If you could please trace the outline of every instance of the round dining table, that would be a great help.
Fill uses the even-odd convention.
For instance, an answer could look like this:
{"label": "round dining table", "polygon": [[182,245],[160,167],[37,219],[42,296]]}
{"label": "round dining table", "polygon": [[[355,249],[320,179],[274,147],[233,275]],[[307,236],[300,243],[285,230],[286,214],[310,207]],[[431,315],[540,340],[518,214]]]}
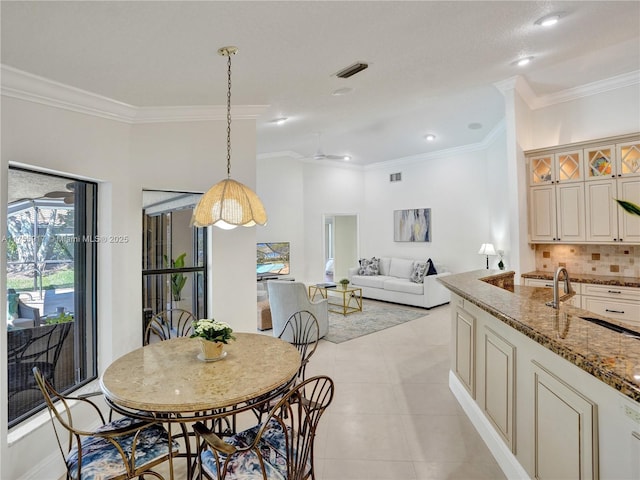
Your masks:
{"label": "round dining table", "polygon": [[[186,424],[204,420],[217,420],[221,429],[227,428],[228,433],[235,431],[235,415],[240,412],[260,407],[283,393],[293,383],[301,364],[300,354],[294,346],[280,339],[268,335],[248,333],[234,333],[236,339],[225,345],[223,357],[215,361],[202,360],[200,342],[197,338],[181,337],[150,344],[132,351],[115,360],[104,372],[100,379],[100,385],[108,404],[117,412],[132,417],[179,424],[182,432],[180,436],[186,440],[191,436]],[[187,459],[187,478],[193,478],[195,471],[195,463],[190,442],[184,443],[185,453],[176,454]],[[174,478],[173,456],[170,456],[170,479]],[[173,436],[169,427],[170,444]]]}
{"label": "round dining table", "polygon": [[200,419],[209,412],[239,409],[257,399],[266,398],[291,382],[300,367],[301,361],[299,352],[293,345],[278,338],[266,335],[249,333],[234,333],[236,339],[224,346],[225,356],[217,361],[204,361],[199,358],[200,347],[198,338],[181,337],[151,344],[132,351],[114,361],[104,372],[100,380],[101,388],[110,404],[123,412],[137,411],[154,415],[170,420],[185,421],[191,417]]}

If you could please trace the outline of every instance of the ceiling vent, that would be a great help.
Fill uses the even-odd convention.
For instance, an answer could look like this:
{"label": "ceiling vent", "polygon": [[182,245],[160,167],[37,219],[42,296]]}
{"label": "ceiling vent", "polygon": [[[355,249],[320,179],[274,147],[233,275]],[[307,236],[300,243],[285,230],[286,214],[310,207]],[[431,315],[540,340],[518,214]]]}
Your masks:
{"label": "ceiling vent", "polygon": [[340,78],[348,78],[368,68],[368,64],[359,62],[347,67],[336,73],[336,76]]}
{"label": "ceiling vent", "polygon": [[402,181],[402,173],[400,172],[396,173],[394,173],[390,174],[389,181],[392,182],[397,182]]}

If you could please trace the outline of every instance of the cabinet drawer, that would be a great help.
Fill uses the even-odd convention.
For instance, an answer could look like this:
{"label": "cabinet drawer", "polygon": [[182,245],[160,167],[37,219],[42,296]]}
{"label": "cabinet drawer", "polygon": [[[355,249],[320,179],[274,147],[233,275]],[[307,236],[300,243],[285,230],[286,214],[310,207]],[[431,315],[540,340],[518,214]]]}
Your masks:
{"label": "cabinet drawer", "polygon": [[553,286],[553,281],[551,280],[539,279],[525,278],[524,281],[524,286],[541,287],[552,288]]}
{"label": "cabinet drawer", "polygon": [[640,326],[640,303],[627,300],[620,300],[616,301],[590,296],[582,296],[582,308],[600,315],[632,324],[636,326]]}
{"label": "cabinet drawer", "polygon": [[640,289],[629,287],[622,287],[607,285],[602,285],[584,284],[582,287],[582,294],[585,295],[602,297],[613,300],[622,299],[640,301]]}

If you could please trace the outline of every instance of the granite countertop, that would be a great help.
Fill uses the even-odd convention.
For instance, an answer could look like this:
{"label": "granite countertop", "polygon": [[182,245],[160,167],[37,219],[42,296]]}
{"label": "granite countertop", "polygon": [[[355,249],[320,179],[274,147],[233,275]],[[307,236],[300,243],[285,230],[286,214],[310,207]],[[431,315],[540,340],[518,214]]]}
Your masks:
{"label": "granite countertop", "polygon": [[[577,283],[618,286],[640,288],[640,278],[636,277],[612,276],[608,276],[588,274],[577,274],[569,272],[570,281]],[[540,271],[534,271],[521,274],[522,278],[540,279],[547,280],[553,280],[554,272]]]}
{"label": "granite countertop", "polygon": [[579,317],[590,317],[601,318],[611,323],[616,322],[588,311],[562,303],[559,310],[546,306],[545,302],[552,299],[553,292],[547,288],[506,285],[502,288],[495,285],[495,278],[505,278],[505,271],[479,270],[470,272],[442,277],[437,279],[447,288],[513,328],[639,403],[640,401],[640,340],[584,320]]}

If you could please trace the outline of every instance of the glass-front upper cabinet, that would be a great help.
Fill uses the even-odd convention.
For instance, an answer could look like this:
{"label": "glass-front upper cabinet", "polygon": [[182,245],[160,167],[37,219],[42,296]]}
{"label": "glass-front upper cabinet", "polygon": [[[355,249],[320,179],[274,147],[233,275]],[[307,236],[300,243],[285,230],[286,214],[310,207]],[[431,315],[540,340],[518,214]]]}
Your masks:
{"label": "glass-front upper cabinet", "polygon": [[636,142],[623,143],[617,145],[617,153],[618,161],[617,176],[640,176],[640,142],[636,141]]}
{"label": "glass-front upper cabinet", "polygon": [[583,150],[586,161],[586,169],[585,180],[601,180],[612,177],[616,175],[615,152],[616,150],[615,145],[605,145]]}
{"label": "glass-front upper cabinet", "polygon": [[553,183],[563,183],[584,181],[583,166],[583,152],[580,150],[574,150],[533,157],[529,158],[529,163],[530,175],[529,179],[530,185],[539,185]]}

